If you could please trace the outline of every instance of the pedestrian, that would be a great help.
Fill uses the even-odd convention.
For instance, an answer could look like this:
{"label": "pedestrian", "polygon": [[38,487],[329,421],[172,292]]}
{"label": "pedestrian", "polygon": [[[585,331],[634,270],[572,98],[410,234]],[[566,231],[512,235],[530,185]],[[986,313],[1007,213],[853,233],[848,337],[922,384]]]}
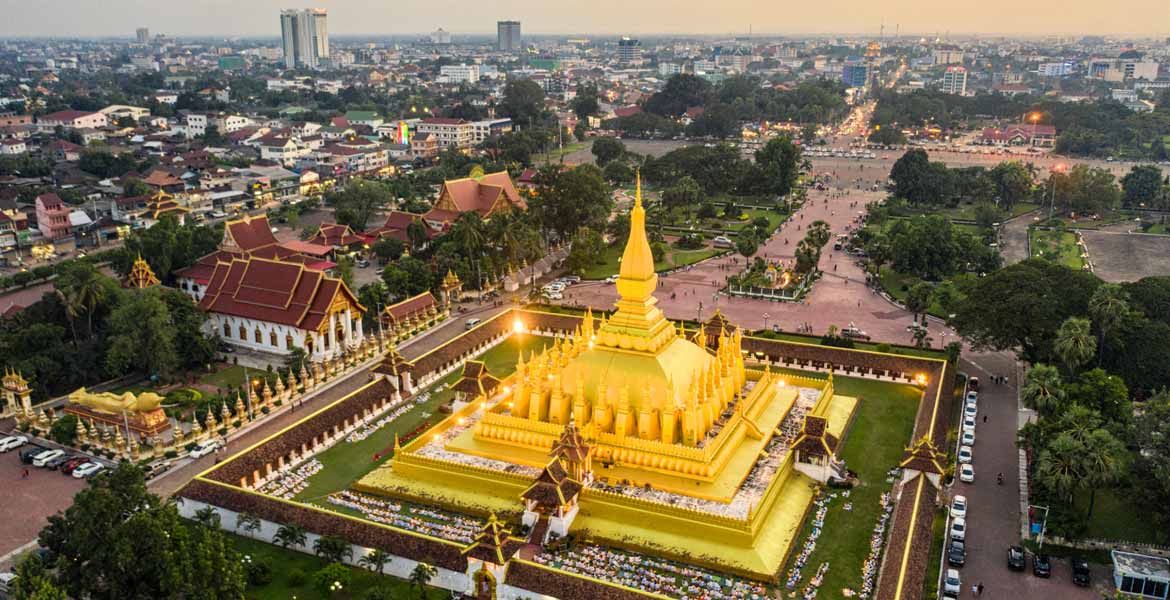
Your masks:
{"label": "pedestrian", "polygon": [[983,423],[987,423],[988,417],[986,414],[984,415],[983,416]]}
{"label": "pedestrian", "polygon": [[22,471],[22,479],[28,479],[30,473],[28,468],[24,468]]}
{"label": "pedestrian", "polygon": [[981,597],[984,589],[984,584],[980,581],[977,586],[977,596]]}

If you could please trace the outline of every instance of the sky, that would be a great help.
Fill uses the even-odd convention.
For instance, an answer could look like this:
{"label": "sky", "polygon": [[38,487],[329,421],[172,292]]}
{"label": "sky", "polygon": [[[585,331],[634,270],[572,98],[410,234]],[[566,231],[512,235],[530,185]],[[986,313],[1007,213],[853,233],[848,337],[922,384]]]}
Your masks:
{"label": "sky", "polygon": [[399,35],[425,33],[441,27],[455,34],[494,35],[496,20],[519,19],[526,34],[650,35],[667,33],[728,35],[761,34],[877,34],[883,22],[888,36],[899,26],[902,34],[1083,35],[1170,36],[1170,0],[1130,0],[1120,3],[1103,3],[1099,0],[972,0],[944,2],[933,0],[668,0],[240,0],[0,0],[5,19],[0,20],[0,37],[73,36],[77,37],[132,36],[137,26],[173,36],[279,36],[279,10],[283,8],[326,7],[329,11],[329,30],[334,37],[350,34]]}

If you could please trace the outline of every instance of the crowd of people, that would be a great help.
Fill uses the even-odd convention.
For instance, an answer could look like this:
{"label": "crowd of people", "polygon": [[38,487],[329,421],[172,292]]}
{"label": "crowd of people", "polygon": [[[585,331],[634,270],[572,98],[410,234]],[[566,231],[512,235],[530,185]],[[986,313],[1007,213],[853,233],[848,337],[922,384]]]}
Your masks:
{"label": "crowd of people", "polygon": [[330,504],[356,511],[368,520],[443,539],[463,543],[470,543],[482,527],[479,521],[461,515],[359,493],[347,490],[328,495],[327,500]]}
{"label": "crowd of people", "polygon": [[566,571],[625,586],[687,600],[762,600],[770,597],[766,588],[762,584],[659,558],[620,551],[594,545],[578,545],[572,550],[555,553],[542,552],[533,558],[536,562]]}
{"label": "crowd of people", "polygon": [[310,478],[323,469],[323,464],[316,458],[311,458],[292,469],[281,472],[258,488],[261,493],[288,500],[294,498],[308,487]]}
{"label": "crowd of people", "polygon": [[347,436],[346,441],[352,443],[360,442],[368,438],[380,429],[408,412],[413,407],[408,403],[404,401],[393,407],[392,411],[375,421],[366,424],[361,428],[354,431]]}
{"label": "crowd of people", "polygon": [[880,503],[882,510],[870,539],[871,550],[862,567],[862,583],[859,597],[868,599],[874,591],[880,565],[880,559],[885,540],[886,527],[891,517],[894,506],[889,492],[883,492],[880,499]]}
{"label": "crowd of people", "polygon": [[[787,577],[785,585],[787,589],[792,590],[796,588],[802,579],[803,570],[816,548],[816,543],[823,530],[825,519],[831,502],[838,497],[847,497],[851,494],[849,490],[841,492],[834,492],[817,498],[814,502],[815,511],[811,530],[808,537],[801,546]],[[810,585],[814,582],[812,597],[815,597],[815,591],[819,586],[820,577],[827,568],[827,562],[817,569],[817,575],[810,580]],[[808,587],[806,587],[803,597],[808,598]]]}

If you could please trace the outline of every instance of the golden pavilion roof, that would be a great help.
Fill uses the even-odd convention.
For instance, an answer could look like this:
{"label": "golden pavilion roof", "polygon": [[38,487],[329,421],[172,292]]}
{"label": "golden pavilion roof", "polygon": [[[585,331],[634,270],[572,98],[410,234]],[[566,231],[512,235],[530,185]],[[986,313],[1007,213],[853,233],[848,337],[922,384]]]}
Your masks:
{"label": "golden pavilion roof", "polygon": [[511,530],[492,513],[481,531],[471,543],[463,549],[462,553],[474,558],[487,562],[500,565],[505,564],[510,557],[524,544],[523,540],[511,536]]}
{"label": "golden pavilion roof", "polygon": [[124,283],[125,287],[131,288],[142,289],[161,284],[159,280],[147,262],[139,255],[134,262],[131,270]]}

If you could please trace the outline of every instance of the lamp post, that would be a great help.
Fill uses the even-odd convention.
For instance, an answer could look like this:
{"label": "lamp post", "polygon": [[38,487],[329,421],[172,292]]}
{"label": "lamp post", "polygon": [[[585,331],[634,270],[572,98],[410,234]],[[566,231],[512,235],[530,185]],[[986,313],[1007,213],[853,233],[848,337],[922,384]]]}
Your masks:
{"label": "lamp post", "polygon": [[767,331],[768,329],[768,321],[770,317],[769,313],[765,312],[764,314],[763,312],[764,326],[764,330]]}

